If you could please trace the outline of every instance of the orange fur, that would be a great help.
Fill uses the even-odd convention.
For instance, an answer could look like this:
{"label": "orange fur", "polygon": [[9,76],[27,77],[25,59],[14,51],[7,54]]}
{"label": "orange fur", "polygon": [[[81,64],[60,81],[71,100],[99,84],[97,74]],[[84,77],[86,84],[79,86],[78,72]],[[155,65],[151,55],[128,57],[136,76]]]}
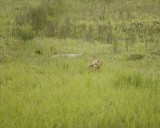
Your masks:
{"label": "orange fur", "polygon": [[101,67],[102,63],[100,60],[95,60],[92,62],[93,63],[88,66],[95,69],[99,69]]}

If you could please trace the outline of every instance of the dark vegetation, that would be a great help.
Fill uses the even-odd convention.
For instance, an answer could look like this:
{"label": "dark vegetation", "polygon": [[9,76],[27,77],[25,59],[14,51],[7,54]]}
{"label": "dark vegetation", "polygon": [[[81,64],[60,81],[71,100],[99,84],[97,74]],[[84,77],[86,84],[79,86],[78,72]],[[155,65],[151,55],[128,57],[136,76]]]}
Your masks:
{"label": "dark vegetation", "polygon": [[[61,39],[70,38],[83,39],[92,42],[96,40],[104,43],[108,43],[113,44],[113,49],[116,53],[118,48],[118,44],[125,43],[126,51],[129,51],[133,44],[138,43],[143,43],[145,48],[151,47],[154,41],[155,45],[159,44],[160,32],[160,20],[158,19],[160,10],[159,8],[160,4],[158,0],[151,1],[151,0],[146,1],[143,6],[142,1],[137,4],[137,2],[125,0],[126,1],[108,0],[102,0],[86,1],[88,0],[80,1],[76,1],[52,0],[47,0],[42,4],[38,6],[30,7],[23,13],[17,16],[15,25],[13,29],[13,35],[22,38],[23,40],[27,40],[32,39],[36,36],[41,36],[61,38]],[[153,16],[155,18],[150,19],[149,16]]]}

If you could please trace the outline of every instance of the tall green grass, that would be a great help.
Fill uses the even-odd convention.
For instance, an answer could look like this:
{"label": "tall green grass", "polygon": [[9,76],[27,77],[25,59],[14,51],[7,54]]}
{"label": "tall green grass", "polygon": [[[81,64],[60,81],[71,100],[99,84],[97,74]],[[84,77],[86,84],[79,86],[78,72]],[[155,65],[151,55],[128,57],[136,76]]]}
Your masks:
{"label": "tall green grass", "polygon": [[[26,53],[10,62],[1,64],[0,69],[0,91],[1,89],[0,98],[0,127],[35,127],[61,127],[59,128],[68,127],[78,128],[85,127],[89,128],[116,127],[122,128],[125,127],[145,127],[143,128],[159,127],[159,108],[160,106],[159,101],[159,77],[160,75],[157,67],[149,66],[147,70],[143,67],[133,67],[133,65],[144,65],[142,61],[137,64],[133,61],[130,66],[128,60],[124,63],[120,60],[111,59],[108,55],[103,55],[103,52],[100,52],[104,47],[99,44],[95,44],[93,45],[87,42],[85,43],[86,53],[82,56],[76,58],[58,57],[53,56],[56,49],[59,52],[77,52],[82,53],[81,48],[84,44],[81,40],[77,45],[77,42],[72,40],[64,40],[40,39],[42,40],[36,39],[26,45],[27,49]],[[103,63],[102,68],[97,71],[88,68],[88,65],[94,57],[101,57]],[[40,56],[34,52],[38,49],[44,53]],[[96,51],[99,55],[94,55]]]}
{"label": "tall green grass", "polygon": [[[160,128],[160,105],[159,101],[160,97],[160,70],[159,72],[160,63],[159,54],[160,56],[159,37],[159,0],[118,0],[76,0],[70,0],[66,1],[62,0],[31,1],[21,0],[23,1],[0,0],[0,95],[0,128],[64,128],[138,128]],[[103,62],[100,70],[93,70],[87,67],[94,59],[99,59]],[[77,53],[82,54],[82,56],[74,57],[55,56],[56,54]]]}

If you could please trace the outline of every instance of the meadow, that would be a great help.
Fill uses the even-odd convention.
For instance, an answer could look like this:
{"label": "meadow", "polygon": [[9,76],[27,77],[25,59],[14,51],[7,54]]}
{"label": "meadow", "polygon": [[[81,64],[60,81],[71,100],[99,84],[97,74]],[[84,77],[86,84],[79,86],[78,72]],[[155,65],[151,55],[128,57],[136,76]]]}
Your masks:
{"label": "meadow", "polygon": [[[47,0],[43,1],[39,0],[4,0],[0,0],[0,96],[0,128],[160,128],[160,122],[160,49],[160,4],[159,0],[78,0]],[[94,59],[100,59],[102,62],[102,66],[99,70],[95,70],[88,67]],[[74,57],[60,56],[55,56],[59,54],[67,54],[69,53],[83,54],[80,56]]]}

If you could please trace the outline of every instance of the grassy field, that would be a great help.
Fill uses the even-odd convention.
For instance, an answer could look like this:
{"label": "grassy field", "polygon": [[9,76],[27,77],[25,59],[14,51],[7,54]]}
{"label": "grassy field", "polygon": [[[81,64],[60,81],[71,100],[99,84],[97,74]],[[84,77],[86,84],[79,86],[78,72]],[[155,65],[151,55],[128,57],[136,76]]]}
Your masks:
{"label": "grassy field", "polygon": [[[54,0],[48,1],[32,0],[0,0],[0,96],[0,128],[160,128],[160,60],[160,17],[159,0],[92,0],[67,0],[69,1],[62,0],[58,1]],[[95,59],[100,59],[102,62],[102,67],[98,70],[89,69],[88,65]],[[58,54],[64,54],[75,53],[82,54],[82,56],[75,57],[55,56]]]}

